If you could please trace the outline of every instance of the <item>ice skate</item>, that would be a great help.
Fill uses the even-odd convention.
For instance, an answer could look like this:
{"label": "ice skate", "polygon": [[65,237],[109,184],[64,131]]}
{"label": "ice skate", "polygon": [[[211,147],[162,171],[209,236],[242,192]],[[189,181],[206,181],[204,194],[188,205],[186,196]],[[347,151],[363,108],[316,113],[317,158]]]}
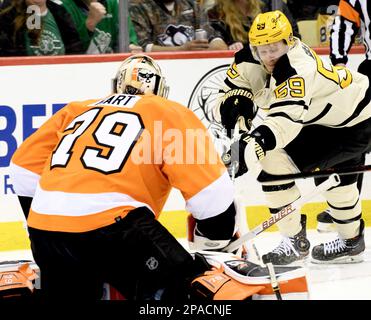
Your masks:
{"label": "ice skate", "polygon": [[301,221],[302,229],[299,233],[292,237],[283,237],[280,244],[273,251],[266,254],[261,257],[264,263],[270,262],[275,265],[287,265],[297,261],[303,260],[309,253],[310,243],[306,236],[306,216],[301,214]]}
{"label": "ice skate", "polygon": [[324,264],[329,263],[329,264],[344,263],[355,263],[363,261],[363,253],[365,249],[364,232],[364,222],[361,218],[360,232],[356,237],[348,239],[344,239],[338,238],[334,240],[315,246],[312,250],[312,263]]}

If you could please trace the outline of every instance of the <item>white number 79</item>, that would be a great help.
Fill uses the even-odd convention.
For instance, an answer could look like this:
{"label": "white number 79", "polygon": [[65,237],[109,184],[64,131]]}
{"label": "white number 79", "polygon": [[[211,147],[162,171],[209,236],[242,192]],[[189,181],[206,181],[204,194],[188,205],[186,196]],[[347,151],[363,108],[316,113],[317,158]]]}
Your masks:
{"label": "white number 79", "polygon": [[[85,168],[99,171],[106,174],[118,172],[122,169],[144,127],[142,120],[138,114],[124,111],[116,111],[106,115],[97,124],[92,136],[96,142],[96,146],[86,146],[80,157],[81,162]],[[71,133],[64,136],[53,153],[51,160],[51,168],[58,167],[66,167],[73,154],[73,148],[79,137],[93,124],[95,125],[95,121],[102,108],[94,108],[78,116],[66,127],[65,131],[71,130]],[[103,155],[103,151],[109,147],[109,152]]]}

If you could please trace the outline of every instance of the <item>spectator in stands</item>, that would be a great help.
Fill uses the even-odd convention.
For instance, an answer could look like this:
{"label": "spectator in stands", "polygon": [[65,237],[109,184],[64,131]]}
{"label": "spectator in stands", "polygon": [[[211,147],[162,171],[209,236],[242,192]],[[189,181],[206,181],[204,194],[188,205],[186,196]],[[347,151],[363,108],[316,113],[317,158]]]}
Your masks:
{"label": "spectator in stands", "polygon": [[[365,60],[358,66],[358,71],[371,79],[371,51],[370,22],[371,8],[361,4],[366,2],[359,0],[354,1],[344,0],[340,0],[338,13],[335,18],[330,35],[330,58],[333,65],[338,66],[346,66],[348,59],[348,55],[351,48],[360,29],[363,34],[363,41],[366,47]],[[330,210],[326,209],[317,216],[317,229],[323,232],[330,231],[334,229],[333,219],[330,215]],[[363,177],[363,172],[358,175],[357,185],[359,192],[361,192]],[[360,28],[363,22],[364,28]],[[365,154],[363,160],[365,162]]]}
{"label": "spectator in stands", "polygon": [[[213,29],[209,23],[207,15],[201,8],[200,4],[197,1],[189,0],[129,0],[129,13],[138,37],[139,44],[146,52],[155,51],[173,51],[196,50],[224,50],[228,49],[227,45],[220,35]],[[195,29],[204,29],[206,32],[206,39],[195,39]]]}
{"label": "spectator in stands", "polygon": [[215,5],[208,12],[210,23],[214,29],[221,33],[230,50],[240,50],[248,41],[248,31],[253,20],[256,15],[261,12],[260,4],[260,0],[215,0]]}
{"label": "spectator in stands", "polygon": [[[55,2],[46,0],[4,0],[0,5],[0,56],[51,55],[74,54],[83,53],[84,51],[77,32],[71,19],[66,13],[61,5]],[[30,10],[27,14],[27,6],[36,5]]]}
{"label": "spectator in stands", "polygon": [[[95,34],[88,31],[87,27],[84,25],[85,21],[78,11],[74,11],[73,5],[69,6],[66,0],[63,3],[51,0],[4,0],[0,5],[0,56],[52,55],[98,53],[109,52],[94,37]],[[141,47],[137,46],[137,38],[131,22],[129,21],[130,43],[130,52],[142,52]],[[92,10],[96,13],[91,13],[90,27],[97,21],[99,14]],[[80,16],[84,24],[78,24]],[[103,9],[99,3],[96,7]],[[88,46],[91,41],[92,45]],[[99,48],[95,50],[92,48]]]}
{"label": "spectator in stands", "polygon": [[293,16],[296,21],[303,20],[313,20],[317,19],[318,13],[329,14],[333,13],[328,11],[330,5],[337,5],[340,0],[300,0],[302,1],[294,0],[287,0],[287,5]]}
{"label": "spectator in stands", "polygon": [[281,0],[262,0],[263,3],[262,12],[266,12],[270,11],[279,10],[283,12],[288,19],[292,27],[293,31],[293,35],[296,37],[301,38],[298,27],[297,23],[296,18],[294,18],[289,8],[285,2]]}
{"label": "spectator in stands", "polygon": [[[72,18],[84,47],[87,54],[96,54],[118,52],[118,34],[119,30],[118,13],[118,0],[100,0],[99,2],[96,0],[63,0],[63,6]],[[136,52],[141,51],[141,48],[137,46],[137,38],[130,19],[128,23],[129,29],[130,42],[129,49]]]}
{"label": "spectator in stands", "polygon": [[286,4],[282,0],[276,1],[279,8],[274,7],[271,0],[260,1],[258,0],[215,0],[212,8],[207,11],[210,22],[213,28],[218,31],[226,42],[230,50],[240,50],[248,41],[248,32],[253,19],[259,13],[278,9],[282,10],[290,20],[294,30],[294,35],[300,38],[296,21],[292,17],[291,13],[290,13]]}

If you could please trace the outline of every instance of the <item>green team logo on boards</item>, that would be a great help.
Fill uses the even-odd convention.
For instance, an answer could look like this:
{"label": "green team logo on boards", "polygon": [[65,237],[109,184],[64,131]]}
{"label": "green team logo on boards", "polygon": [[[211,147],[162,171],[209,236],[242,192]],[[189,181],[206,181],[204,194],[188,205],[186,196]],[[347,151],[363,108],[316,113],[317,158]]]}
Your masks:
{"label": "green team logo on boards", "polygon": [[189,109],[191,109],[202,122],[212,135],[215,144],[218,151],[222,153],[225,151],[223,145],[224,147],[225,136],[223,132],[223,126],[219,123],[215,122],[213,115],[213,110],[216,106],[217,100],[220,95],[219,91],[223,86],[226,73],[230,66],[226,64],[216,67],[205,74],[198,82],[193,90],[187,105]]}

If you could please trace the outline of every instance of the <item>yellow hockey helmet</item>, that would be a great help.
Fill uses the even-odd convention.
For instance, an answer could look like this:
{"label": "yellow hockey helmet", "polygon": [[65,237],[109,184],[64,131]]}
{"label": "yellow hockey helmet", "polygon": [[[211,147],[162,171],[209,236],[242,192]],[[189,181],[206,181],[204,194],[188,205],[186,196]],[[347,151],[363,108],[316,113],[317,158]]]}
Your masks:
{"label": "yellow hockey helmet", "polygon": [[272,11],[258,14],[254,20],[249,32],[249,40],[251,46],[256,46],[269,44],[283,40],[290,46],[294,44],[293,32],[292,27],[287,17],[280,11],[276,10],[277,11]]}

